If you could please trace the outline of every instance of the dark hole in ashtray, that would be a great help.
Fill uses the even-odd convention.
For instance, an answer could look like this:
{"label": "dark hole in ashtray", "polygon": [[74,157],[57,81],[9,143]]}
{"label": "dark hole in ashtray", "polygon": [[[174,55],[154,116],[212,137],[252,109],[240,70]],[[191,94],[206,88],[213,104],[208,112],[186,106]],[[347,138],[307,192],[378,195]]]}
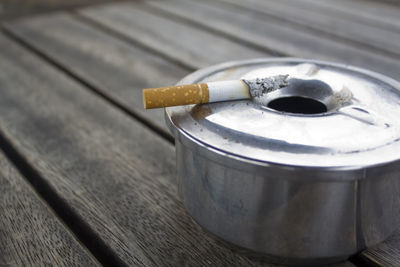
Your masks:
{"label": "dark hole in ashtray", "polygon": [[310,98],[301,97],[297,96],[292,96],[288,97],[283,97],[275,99],[268,103],[268,107],[275,110],[283,112],[295,113],[300,114],[318,114],[322,113],[327,112],[327,108],[324,104],[317,100]]}

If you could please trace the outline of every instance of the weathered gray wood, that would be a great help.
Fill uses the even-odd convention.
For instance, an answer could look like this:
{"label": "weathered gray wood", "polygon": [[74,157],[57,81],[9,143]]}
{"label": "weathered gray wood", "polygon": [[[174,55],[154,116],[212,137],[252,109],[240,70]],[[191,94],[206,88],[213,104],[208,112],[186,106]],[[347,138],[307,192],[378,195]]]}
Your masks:
{"label": "weathered gray wood", "polygon": [[233,7],[220,3],[215,3],[211,1],[174,1],[147,1],[146,4],[175,16],[181,17],[189,22],[217,31],[240,38],[256,45],[275,50],[286,55],[310,58],[325,59],[363,67],[377,71],[396,78],[400,78],[398,70],[400,67],[400,61],[392,58],[372,53],[369,51],[318,34],[313,30],[309,30],[303,27],[298,27],[292,24],[290,27],[282,22],[265,16],[261,16],[251,11]]}
{"label": "weathered gray wood", "polygon": [[176,83],[181,78],[190,72],[140,48],[132,46],[90,26],[74,19],[68,14],[59,13],[21,21],[8,26],[12,32],[28,42],[39,50],[63,65],[73,73],[97,88],[101,93],[132,110],[152,123],[165,133],[170,134],[165,124],[163,109],[151,110],[144,110],[142,100],[142,89],[149,87],[158,87]]}
{"label": "weathered gray wood", "polygon": [[80,13],[89,18],[123,34],[144,45],[160,52],[168,55],[185,64],[198,68],[227,61],[270,56],[270,54],[252,49],[201,29],[187,25],[181,22],[155,14],[150,13],[144,4],[140,2],[136,2],[131,4],[107,5],[81,10]]}
{"label": "weathered gray wood", "polygon": [[[156,87],[174,83],[187,74],[188,70],[169,63],[160,57],[152,56],[142,49],[131,46],[71,17],[67,14],[54,14],[20,21],[7,26],[9,30],[61,64],[80,77],[92,84],[102,92],[131,109],[159,127],[165,133],[169,133],[165,126],[163,110],[144,110],[142,102],[141,89],[148,87]],[[268,54],[252,50],[206,32],[180,24],[138,9],[137,10],[122,6],[115,9],[112,5],[86,12],[93,18],[97,16],[110,20],[109,24],[113,26],[113,19],[116,19],[115,25],[122,27],[125,34],[134,37],[137,32],[136,40],[171,57],[184,64],[195,68],[235,59],[260,57]],[[163,26],[159,31],[165,34],[157,35],[157,28]],[[179,32],[179,40],[171,34]],[[115,15],[113,11],[121,11],[121,15]],[[94,11],[98,11],[99,15],[93,15]],[[205,45],[198,45],[203,41]],[[143,19],[143,25],[140,24]]]}
{"label": "weathered gray wood", "polygon": [[0,152],[0,262],[0,266],[44,266],[53,265],[60,266],[97,266],[98,264],[87,251],[77,242],[49,209],[38,197],[24,179],[10,163],[2,152]]}
{"label": "weathered gray wood", "polygon": [[177,197],[174,174],[175,164],[174,149],[169,143],[116,109],[111,107],[108,103],[57,71],[9,40],[0,35],[0,127],[13,145],[51,186],[63,201],[67,202],[78,217],[85,221],[106,244],[127,264],[135,266],[260,266],[265,264],[244,257],[219,244],[190,219]]}
{"label": "weathered gray wood", "polygon": [[400,230],[397,230],[389,239],[384,242],[373,247],[361,253],[360,257],[362,257],[372,262],[377,264],[379,266],[400,266]]}
{"label": "weathered gray wood", "polygon": [[[371,52],[387,54],[392,55],[400,60],[400,32],[396,32],[371,25],[362,22],[352,21],[336,15],[332,15],[326,12],[321,12],[321,10],[315,10],[313,3],[309,4],[304,2],[289,0],[273,1],[275,0],[263,1],[259,1],[255,0],[250,2],[237,0],[220,0],[223,2],[256,11],[261,12],[267,16],[276,17],[282,20],[314,29],[319,32],[325,32],[331,34],[333,38],[343,38],[354,41],[365,47],[372,49]],[[394,19],[400,24],[400,16]],[[357,15],[357,9],[352,9],[353,13]]]}
{"label": "weathered gray wood", "polygon": [[400,5],[392,5],[388,4],[383,1],[353,0],[352,1],[342,0],[337,1],[335,0],[328,1],[310,0],[301,0],[292,2],[300,2],[312,8],[322,10],[322,12],[330,12],[334,15],[339,17],[344,16],[350,20],[357,21],[376,26],[389,30],[400,32],[400,26],[398,13],[400,12]]}

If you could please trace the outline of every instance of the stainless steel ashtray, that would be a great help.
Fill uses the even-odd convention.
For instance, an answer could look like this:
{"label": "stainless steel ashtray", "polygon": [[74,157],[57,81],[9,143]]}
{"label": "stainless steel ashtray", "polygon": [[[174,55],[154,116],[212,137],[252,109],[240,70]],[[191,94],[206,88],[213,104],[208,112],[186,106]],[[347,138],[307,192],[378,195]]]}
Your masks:
{"label": "stainless steel ashtray", "polygon": [[[264,256],[275,262],[299,264],[318,264],[343,260],[352,255],[387,238],[399,226],[400,196],[400,84],[392,79],[370,71],[333,63],[291,58],[281,58],[232,62],[199,70],[183,79],[179,84],[186,84],[220,80],[263,77],[281,74],[290,74],[289,87],[273,92],[260,99],[166,108],[166,120],[176,138],[177,164],[180,194],[187,211],[205,229],[226,241]],[[348,103],[337,105],[331,101],[331,95],[346,87],[353,93],[353,99]]]}

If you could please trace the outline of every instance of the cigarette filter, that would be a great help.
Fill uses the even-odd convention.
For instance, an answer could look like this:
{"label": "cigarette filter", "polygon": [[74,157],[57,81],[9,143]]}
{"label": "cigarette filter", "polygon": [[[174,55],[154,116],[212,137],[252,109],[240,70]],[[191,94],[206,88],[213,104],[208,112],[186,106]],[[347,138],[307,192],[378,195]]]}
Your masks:
{"label": "cigarette filter", "polygon": [[248,99],[268,93],[288,85],[287,79],[289,75],[280,75],[272,77],[250,80],[242,80],[220,81],[205,83],[184,85],[156,88],[143,89],[143,102],[146,109],[160,108],[164,107],[181,105],[196,104],[233,100]]}

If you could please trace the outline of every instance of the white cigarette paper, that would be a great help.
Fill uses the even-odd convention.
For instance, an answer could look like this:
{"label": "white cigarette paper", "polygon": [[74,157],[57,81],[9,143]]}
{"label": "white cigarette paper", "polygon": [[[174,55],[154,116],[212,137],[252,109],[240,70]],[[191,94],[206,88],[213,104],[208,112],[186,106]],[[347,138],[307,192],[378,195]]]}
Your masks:
{"label": "white cigarette paper", "polygon": [[248,85],[242,80],[233,80],[231,81],[220,81],[207,83],[209,91],[209,102],[217,102],[231,100],[249,99],[251,97]]}

